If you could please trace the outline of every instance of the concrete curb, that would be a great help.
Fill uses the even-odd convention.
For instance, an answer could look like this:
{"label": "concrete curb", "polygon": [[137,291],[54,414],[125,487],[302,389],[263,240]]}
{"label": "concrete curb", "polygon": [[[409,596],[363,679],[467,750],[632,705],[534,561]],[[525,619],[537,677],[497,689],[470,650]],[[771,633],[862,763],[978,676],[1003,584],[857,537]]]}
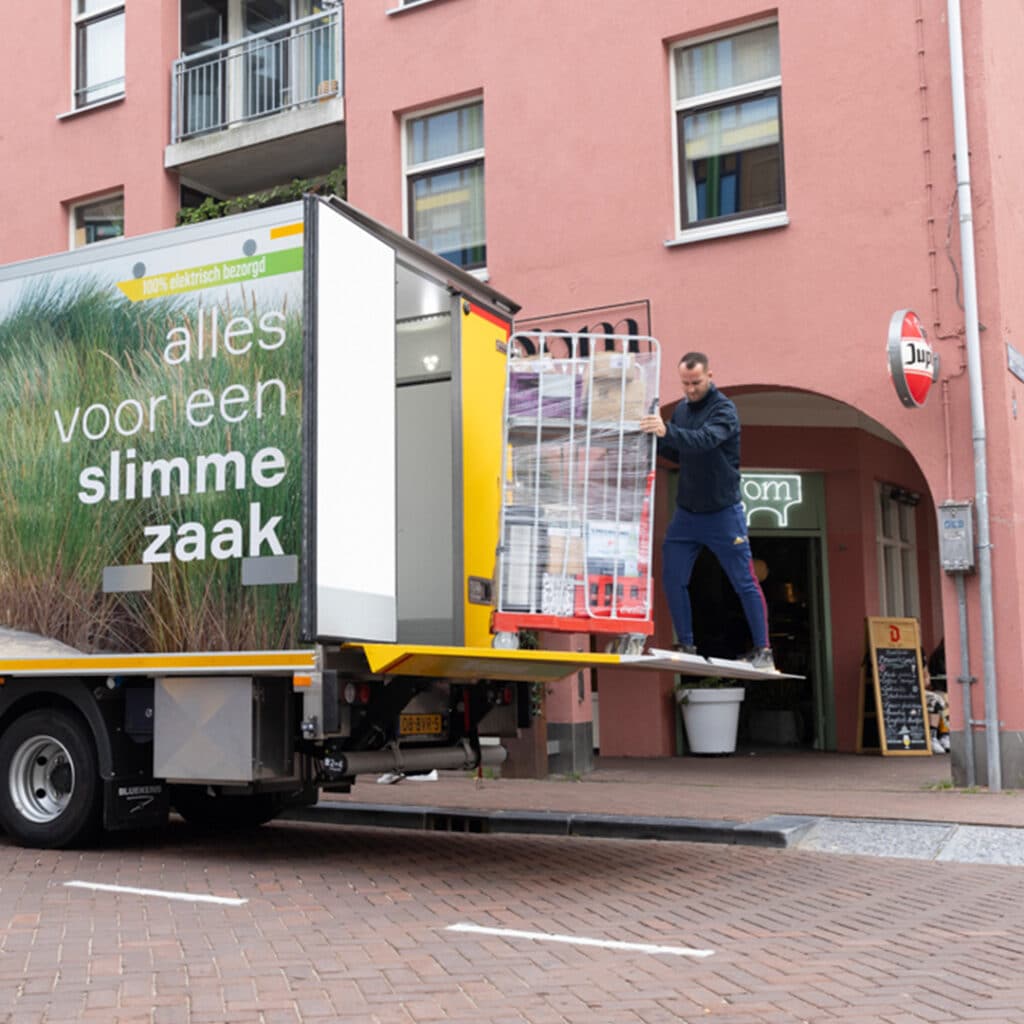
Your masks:
{"label": "concrete curb", "polygon": [[985,827],[940,822],[839,818],[779,814],[748,822],[685,818],[526,810],[474,810],[437,806],[359,803],[323,801],[313,806],[288,809],[279,819],[313,824],[485,834],[509,834],[730,844],[826,853],[1024,867],[1024,827]]}

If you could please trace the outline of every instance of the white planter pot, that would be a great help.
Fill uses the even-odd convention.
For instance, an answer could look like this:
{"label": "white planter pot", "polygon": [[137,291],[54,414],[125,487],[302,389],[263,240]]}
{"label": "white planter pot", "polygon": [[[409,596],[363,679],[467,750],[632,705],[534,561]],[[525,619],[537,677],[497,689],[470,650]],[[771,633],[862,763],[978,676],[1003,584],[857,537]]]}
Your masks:
{"label": "white planter pot", "polygon": [[676,695],[681,707],[690,751],[695,754],[720,754],[735,752],[740,707],[745,695],[744,687],[735,688],[689,689],[678,690]]}

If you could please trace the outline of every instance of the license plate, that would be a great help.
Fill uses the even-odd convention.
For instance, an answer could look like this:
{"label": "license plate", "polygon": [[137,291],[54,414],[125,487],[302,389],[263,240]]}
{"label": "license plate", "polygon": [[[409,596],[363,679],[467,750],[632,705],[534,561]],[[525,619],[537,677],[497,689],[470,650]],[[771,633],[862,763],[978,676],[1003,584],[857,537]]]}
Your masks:
{"label": "license plate", "polygon": [[399,727],[401,735],[441,735],[443,730],[442,716],[438,714],[401,714],[400,718]]}

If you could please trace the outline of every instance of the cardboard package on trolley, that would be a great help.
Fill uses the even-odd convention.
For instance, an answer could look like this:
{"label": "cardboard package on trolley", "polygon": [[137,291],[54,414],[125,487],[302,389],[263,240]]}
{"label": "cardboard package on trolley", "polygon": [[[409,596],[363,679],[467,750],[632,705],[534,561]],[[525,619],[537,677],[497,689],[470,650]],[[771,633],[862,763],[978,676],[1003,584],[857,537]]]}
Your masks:
{"label": "cardboard package on trolley", "polygon": [[585,364],[577,360],[530,356],[516,358],[510,368],[509,381],[509,416],[536,416],[539,410],[544,418],[561,419],[582,415],[585,408]]}
{"label": "cardboard package on trolley", "polygon": [[591,420],[598,421],[638,420],[644,415],[646,398],[645,380],[633,353],[625,352],[596,352],[589,363],[591,378],[589,392]]}
{"label": "cardboard package on trolley", "polygon": [[536,416],[539,410],[543,417],[552,419],[581,418],[586,416],[588,401],[591,419],[601,422],[623,420],[636,421],[645,413],[646,389],[642,369],[634,353],[598,351],[591,358],[555,359],[548,356],[517,356],[510,369],[509,388],[509,414],[513,416]]}
{"label": "cardboard package on trolley", "polygon": [[574,512],[570,505],[562,504],[544,506],[544,517],[548,524],[548,551],[547,564],[549,572],[570,577],[582,577],[584,570],[584,532],[578,512]]}

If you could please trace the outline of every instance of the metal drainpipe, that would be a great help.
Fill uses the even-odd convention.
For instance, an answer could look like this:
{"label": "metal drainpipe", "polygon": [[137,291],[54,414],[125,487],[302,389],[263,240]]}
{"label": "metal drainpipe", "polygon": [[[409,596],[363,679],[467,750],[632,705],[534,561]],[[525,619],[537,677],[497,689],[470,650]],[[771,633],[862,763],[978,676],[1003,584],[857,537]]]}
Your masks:
{"label": "metal drainpipe", "polygon": [[[970,672],[969,637],[965,575],[962,571],[950,574],[954,577],[956,588],[960,643],[961,671],[958,680],[962,687],[962,701],[964,721],[964,755],[967,787],[974,787],[976,780],[975,751],[974,745],[972,699],[971,688],[975,681]],[[946,493],[951,499],[953,492],[952,447],[950,420],[951,416],[949,378],[942,380],[942,400],[946,457]],[[948,692],[949,668],[947,662],[947,688]]]}
{"label": "metal drainpipe", "polygon": [[[990,792],[1000,792],[1002,788],[992,592],[992,570],[987,475],[985,414],[982,382],[970,174],[960,0],[946,0],[949,31],[951,82],[964,295],[964,306],[973,439],[978,537],[978,557],[985,709],[986,746],[988,785]],[[964,729],[971,730],[972,723],[967,721]]]}
{"label": "metal drainpipe", "polygon": [[[969,653],[969,637],[965,580],[962,572],[954,573],[957,596],[961,654],[961,670],[959,681],[962,686],[962,697],[965,723],[964,736],[964,753],[966,772],[966,787],[973,787],[976,781],[975,772],[975,757],[973,729],[971,723],[973,718],[971,688],[974,681],[970,674]],[[949,677],[949,666],[947,662],[947,690]]]}

